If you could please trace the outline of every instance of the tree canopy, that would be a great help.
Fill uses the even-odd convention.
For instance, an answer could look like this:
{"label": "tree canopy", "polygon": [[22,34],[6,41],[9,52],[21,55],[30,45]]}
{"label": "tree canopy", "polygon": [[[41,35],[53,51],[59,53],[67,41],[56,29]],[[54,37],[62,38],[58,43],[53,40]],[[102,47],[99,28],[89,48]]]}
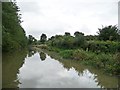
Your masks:
{"label": "tree canopy", "polygon": [[63,35],[57,35],[53,36],[50,38],[49,38],[48,42],[53,46],[59,47],[62,48],[66,48],[73,49],[71,48],[81,47],[85,44],[85,40],[84,33],[78,32],[79,31],[75,32],[74,36],[75,35],[75,37],[70,35],[72,34],[68,33],[70,32],[65,32],[65,34]]}
{"label": "tree canopy", "polygon": [[47,38],[46,34],[42,34],[40,38],[40,42],[43,44],[46,42]]}
{"label": "tree canopy", "polygon": [[37,40],[35,39],[36,38],[31,35],[29,35],[28,38],[28,43],[29,45],[33,44],[37,44]]}
{"label": "tree canopy", "polygon": [[98,31],[99,30],[98,34],[100,34],[98,36],[99,40],[105,40],[103,41],[109,40],[113,41],[118,40],[120,36],[119,32],[119,28],[118,30],[117,26],[108,25],[110,26],[103,27],[100,29],[99,27]]}
{"label": "tree canopy", "polygon": [[22,22],[21,19],[20,15],[22,14],[17,13],[20,11],[18,6],[17,6],[15,2],[2,2],[2,42],[3,40],[2,46],[2,50],[4,51],[8,51],[16,49],[24,48],[27,44],[27,38],[24,30],[21,26],[20,23]]}

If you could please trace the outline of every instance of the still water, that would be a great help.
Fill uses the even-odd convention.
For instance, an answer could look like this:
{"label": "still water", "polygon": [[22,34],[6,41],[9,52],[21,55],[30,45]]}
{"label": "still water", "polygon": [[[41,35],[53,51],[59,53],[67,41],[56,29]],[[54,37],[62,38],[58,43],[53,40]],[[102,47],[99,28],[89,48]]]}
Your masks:
{"label": "still water", "polygon": [[62,60],[58,58],[57,59],[55,54],[48,54],[42,51],[37,52],[35,51],[21,51],[23,52],[18,52],[6,54],[3,54],[3,81],[2,79],[3,83],[2,84],[3,88],[13,88],[17,87],[22,88],[102,88],[114,88],[118,87],[118,78],[116,77],[106,75],[101,71],[97,69],[92,68],[81,65],[80,64],[78,61],[70,60]]}

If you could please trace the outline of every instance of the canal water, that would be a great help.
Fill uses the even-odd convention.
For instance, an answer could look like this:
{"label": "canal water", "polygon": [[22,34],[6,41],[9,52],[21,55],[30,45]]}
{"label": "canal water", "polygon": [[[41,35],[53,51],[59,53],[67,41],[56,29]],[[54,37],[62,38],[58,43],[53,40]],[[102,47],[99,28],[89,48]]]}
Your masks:
{"label": "canal water", "polygon": [[38,51],[21,51],[19,52],[3,54],[2,65],[3,71],[2,84],[3,88],[17,88],[15,87],[24,88],[117,88],[118,86],[118,78],[114,76],[109,76],[100,70],[93,68],[84,66],[80,64],[80,62],[72,60],[64,60],[57,58],[58,59],[54,58],[57,56],[55,54],[51,55],[46,53],[42,51],[36,52]]}

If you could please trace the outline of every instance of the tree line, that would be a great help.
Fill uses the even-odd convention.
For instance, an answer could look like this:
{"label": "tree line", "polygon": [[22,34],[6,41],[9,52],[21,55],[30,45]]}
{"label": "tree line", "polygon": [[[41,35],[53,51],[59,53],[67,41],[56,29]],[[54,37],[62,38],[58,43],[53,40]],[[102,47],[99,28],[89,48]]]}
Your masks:
{"label": "tree line", "polygon": [[108,26],[103,27],[100,29],[98,29],[98,35],[89,35],[85,36],[84,33],[77,31],[74,34],[74,36],[70,36],[72,35],[68,32],[64,32],[66,33],[63,35],[57,35],[53,36],[44,42],[45,45],[36,46],[38,47],[36,48],[47,49],[45,50],[56,52],[61,58],[66,59],[70,59],[79,61],[81,61],[77,63],[81,63],[83,64],[92,66],[96,68],[102,69],[103,70],[107,73],[113,74],[116,75],[120,75],[120,40],[120,33],[119,29],[115,26],[110,25]]}
{"label": "tree line", "polygon": [[63,35],[56,35],[51,37],[47,39],[47,35],[43,33],[40,37],[40,40],[36,40],[31,34],[32,40],[29,36],[29,39],[33,45],[36,44],[47,44],[49,46],[58,47],[56,48],[70,49],[74,49],[81,48],[81,49],[90,51],[98,53],[100,52],[111,53],[119,52],[120,50],[120,31],[116,25],[115,26],[109,25],[110,26],[108,26],[103,27],[102,25],[102,28],[98,28],[98,35],[86,35],[85,37],[84,33],[77,31],[73,34],[75,35],[73,37],[69,32],[65,32],[65,34]]}
{"label": "tree line", "polygon": [[[68,32],[64,32],[66,33],[63,35],[57,35],[53,36],[47,40],[47,35],[43,33],[40,37],[40,40],[34,39],[36,38],[31,35],[30,35],[27,37],[25,32],[23,28],[21,26],[21,14],[19,14],[20,9],[19,8],[16,4],[15,2],[2,2],[2,42],[2,50],[4,51],[8,51],[12,50],[21,49],[27,46],[27,45],[42,44],[47,44],[51,46],[55,46],[55,47],[72,49],[75,48],[81,48],[85,49],[89,48],[90,50],[95,51],[95,49],[99,49],[100,50],[105,49],[107,52],[106,48],[108,48],[114,46],[118,48],[119,48],[119,43],[112,43],[107,41],[109,41],[120,42],[120,31],[117,26],[113,26],[111,25],[103,27],[98,29],[98,35],[89,35],[85,36],[84,33],[77,31],[74,34],[74,36],[70,36],[72,35]],[[93,41],[95,42],[90,42]]]}
{"label": "tree line", "polygon": [[64,32],[66,33],[63,35],[57,35],[50,37],[47,41],[47,36],[46,34],[42,34],[39,41],[40,43],[38,44],[47,44],[47,45],[59,48],[68,49],[72,49],[81,48],[85,50],[87,50],[98,53],[99,52],[103,52],[107,53],[108,52],[113,53],[111,52],[116,52],[120,51],[120,30],[116,27],[118,26],[114,26],[111,25],[103,27],[100,29],[99,27],[98,31],[98,35],[89,35],[85,36],[84,33],[77,31],[74,33],[74,36],[70,36],[72,35],[68,32]]}

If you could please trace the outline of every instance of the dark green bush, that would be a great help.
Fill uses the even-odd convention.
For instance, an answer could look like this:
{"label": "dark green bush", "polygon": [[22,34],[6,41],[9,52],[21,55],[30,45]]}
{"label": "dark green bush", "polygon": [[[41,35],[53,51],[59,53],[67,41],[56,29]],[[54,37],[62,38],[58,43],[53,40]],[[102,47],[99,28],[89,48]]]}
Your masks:
{"label": "dark green bush", "polygon": [[89,41],[87,45],[89,51],[96,52],[97,53],[101,52],[110,53],[120,52],[120,42],[108,41]]}

